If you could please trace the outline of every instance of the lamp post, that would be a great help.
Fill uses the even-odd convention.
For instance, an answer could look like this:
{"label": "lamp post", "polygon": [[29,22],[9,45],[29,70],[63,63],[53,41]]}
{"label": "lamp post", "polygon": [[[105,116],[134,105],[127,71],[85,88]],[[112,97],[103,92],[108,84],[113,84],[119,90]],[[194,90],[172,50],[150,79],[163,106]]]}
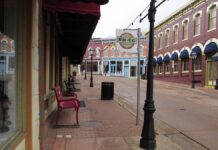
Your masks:
{"label": "lamp post", "polygon": [[88,79],[87,78],[86,74],[87,70],[87,62],[85,57],[85,71],[84,80]]}
{"label": "lamp post", "polygon": [[196,52],[192,52],[191,54],[192,62],[192,88],[195,88],[195,73],[194,73],[195,71],[194,66],[195,66],[194,62],[195,64],[194,60],[195,61],[197,57],[197,53]]}
{"label": "lamp post", "polygon": [[90,83],[90,87],[93,87],[93,71],[92,67],[93,69],[92,63],[94,50],[93,48],[90,49],[91,59],[91,72]]}
{"label": "lamp post", "polygon": [[147,93],[145,102],[144,107],[144,118],[143,127],[141,135],[140,143],[140,147],[143,148],[152,150],[156,148],[156,144],[154,127],[154,123],[153,114],[155,111],[155,109],[153,97],[153,59],[154,51],[153,53],[154,45],[154,26],[156,9],[155,4],[156,0],[151,0],[150,5],[148,16],[148,17],[150,23],[149,42],[149,52],[148,59],[147,86]]}

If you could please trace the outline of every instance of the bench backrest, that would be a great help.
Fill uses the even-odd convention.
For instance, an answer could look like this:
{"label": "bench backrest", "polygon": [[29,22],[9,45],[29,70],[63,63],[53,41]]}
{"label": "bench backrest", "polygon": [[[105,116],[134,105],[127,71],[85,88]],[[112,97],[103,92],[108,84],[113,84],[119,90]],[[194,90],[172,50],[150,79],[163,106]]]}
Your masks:
{"label": "bench backrest", "polygon": [[58,102],[62,97],[63,97],[62,92],[60,88],[60,86],[58,86],[52,89],[55,91],[56,98]]}

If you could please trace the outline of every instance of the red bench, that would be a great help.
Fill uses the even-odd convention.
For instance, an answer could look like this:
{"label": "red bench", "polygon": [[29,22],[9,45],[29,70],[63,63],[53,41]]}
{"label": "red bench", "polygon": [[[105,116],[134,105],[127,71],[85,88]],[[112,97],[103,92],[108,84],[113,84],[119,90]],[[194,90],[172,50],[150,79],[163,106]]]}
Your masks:
{"label": "red bench", "polygon": [[69,108],[75,109],[76,113],[76,122],[78,126],[79,124],[78,117],[78,113],[80,105],[80,103],[78,99],[77,100],[77,96],[74,92],[74,94],[69,96],[65,96],[63,95],[61,90],[59,86],[56,87],[52,89],[54,90],[57,102],[57,108],[58,106],[57,110],[56,121],[56,126],[59,120],[59,115],[60,111],[62,111],[64,109],[71,109]]}

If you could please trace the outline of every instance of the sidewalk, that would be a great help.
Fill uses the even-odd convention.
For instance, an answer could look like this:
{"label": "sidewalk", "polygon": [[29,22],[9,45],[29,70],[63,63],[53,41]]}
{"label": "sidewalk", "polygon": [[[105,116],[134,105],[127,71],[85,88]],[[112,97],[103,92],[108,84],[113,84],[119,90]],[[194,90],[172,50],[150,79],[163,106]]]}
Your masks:
{"label": "sidewalk", "polygon": [[[140,150],[139,143],[141,137],[142,123],[138,126],[135,125],[135,116],[131,114],[128,110],[128,106],[123,103],[120,97],[115,96],[114,100],[100,100],[101,93],[100,88],[94,82],[94,87],[92,88],[89,87],[89,79],[84,80],[82,76],[77,76],[80,82],[79,87],[81,90],[77,92],[79,100],[84,101],[86,106],[80,108],[79,114],[80,126],[79,128],[63,127],[65,128],[53,128],[48,120],[45,124],[44,130],[47,137],[43,142],[43,146],[44,150]],[[188,138],[183,135],[176,130],[168,126],[164,123],[155,119],[156,138],[157,144],[157,150],[202,150],[206,148]],[[68,111],[63,111],[61,117],[60,124],[73,124],[75,121],[74,112],[70,110]]]}

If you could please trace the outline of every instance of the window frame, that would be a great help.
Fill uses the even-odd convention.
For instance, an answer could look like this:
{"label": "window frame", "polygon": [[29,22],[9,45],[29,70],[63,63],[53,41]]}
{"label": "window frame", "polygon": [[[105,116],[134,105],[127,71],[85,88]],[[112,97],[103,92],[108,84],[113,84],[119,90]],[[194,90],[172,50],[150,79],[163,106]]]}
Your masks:
{"label": "window frame", "polygon": [[197,13],[194,18],[194,36],[196,36],[200,35],[201,27],[201,14],[199,13]]}
{"label": "window frame", "polygon": [[[172,66],[173,64],[172,69],[173,74],[174,73],[178,73],[179,69],[178,65],[179,67],[179,61],[177,60],[173,60]],[[175,68],[176,68],[176,69],[175,70]]]}
{"label": "window frame", "polygon": [[162,49],[163,43],[163,34],[161,32],[159,35],[159,49]]}
{"label": "window frame", "polygon": [[173,37],[173,42],[174,44],[178,43],[178,38],[179,26],[177,25],[174,26]]}
{"label": "window frame", "polygon": [[183,28],[182,33],[182,39],[184,40],[188,40],[189,30],[188,31],[189,27],[189,21],[190,20],[186,19],[183,21],[182,28]]}
{"label": "window frame", "polygon": [[170,29],[167,29],[165,33],[165,45],[167,48],[170,44]]}
{"label": "window frame", "polygon": [[182,73],[190,72],[189,71],[189,59],[188,58],[186,59],[181,59],[181,69]]}
{"label": "window frame", "polygon": [[[216,29],[216,23],[217,19],[216,18],[217,14],[215,13],[217,12],[216,9],[217,11],[216,4],[215,4],[211,6],[210,6],[208,14],[208,30],[210,31]],[[211,22],[213,22],[213,25],[212,23],[213,26],[211,26]],[[210,15],[212,14],[215,16]]]}

